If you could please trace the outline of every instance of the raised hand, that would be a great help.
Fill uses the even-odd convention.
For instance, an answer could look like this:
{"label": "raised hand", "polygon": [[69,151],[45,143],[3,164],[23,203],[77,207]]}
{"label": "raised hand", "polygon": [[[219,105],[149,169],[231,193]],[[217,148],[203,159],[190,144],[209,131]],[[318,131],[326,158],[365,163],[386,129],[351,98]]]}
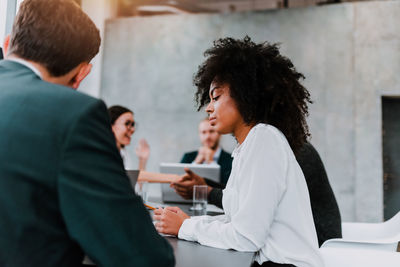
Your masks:
{"label": "raised hand", "polygon": [[142,139],[139,140],[139,143],[135,151],[139,159],[139,170],[144,170],[146,166],[150,153],[150,148],[146,140],[142,138]]}
{"label": "raised hand", "polygon": [[197,156],[194,161],[194,163],[200,164],[205,163],[211,163],[213,160],[213,158],[215,151],[208,147],[207,147],[204,146],[199,148]]}

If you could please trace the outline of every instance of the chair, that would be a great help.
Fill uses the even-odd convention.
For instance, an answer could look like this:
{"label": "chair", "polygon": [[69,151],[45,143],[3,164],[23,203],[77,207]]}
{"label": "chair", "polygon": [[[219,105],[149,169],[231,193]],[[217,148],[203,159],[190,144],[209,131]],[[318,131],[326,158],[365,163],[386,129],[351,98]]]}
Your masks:
{"label": "chair", "polygon": [[389,267],[400,267],[400,253],[377,250],[370,250],[350,248],[324,247],[321,247],[320,252],[326,267]]}
{"label": "chair", "polygon": [[388,267],[399,267],[400,265],[400,235],[400,212],[385,223],[342,223],[342,230],[343,238],[329,239],[322,244],[320,251],[325,263],[325,267],[379,267],[383,266]]}
{"label": "chair", "polygon": [[397,238],[400,242],[400,212],[399,212],[390,219],[382,223],[342,223],[342,238],[346,240],[366,241],[370,241],[384,239],[388,239]]}
{"label": "chair", "polygon": [[369,241],[360,241],[348,240],[337,238],[339,239],[331,239],[326,241],[322,244],[321,248],[335,248],[348,249],[371,250],[380,251],[395,252],[399,252],[400,248],[400,243],[397,238],[395,239],[377,239],[373,242]]}
{"label": "chair", "polygon": [[380,223],[342,223],[342,230],[343,238],[330,239],[324,242],[321,247],[329,248],[356,249],[376,250],[392,252],[400,252],[400,211],[399,213],[386,222]]}

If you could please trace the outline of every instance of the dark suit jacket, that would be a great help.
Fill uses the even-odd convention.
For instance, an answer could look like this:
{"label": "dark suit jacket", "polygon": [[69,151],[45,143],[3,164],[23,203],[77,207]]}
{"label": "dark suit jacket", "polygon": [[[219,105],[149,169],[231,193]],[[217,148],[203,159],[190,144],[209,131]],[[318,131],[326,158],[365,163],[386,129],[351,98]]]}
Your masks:
{"label": "dark suit jacket", "polygon": [[[220,156],[217,163],[220,165],[220,181],[223,185],[227,185],[226,184],[230,175],[231,170],[232,166],[232,160],[231,154],[230,154],[222,149],[221,152]],[[192,163],[195,159],[197,157],[198,151],[193,151],[191,152],[185,153],[181,160],[181,163]]]}
{"label": "dark suit jacket", "polygon": [[3,59],[3,54],[1,46],[0,49],[0,60]]}
{"label": "dark suit jacket", "polygon": [[28,68],[18,63],[5,60],[0,62],[0,229],[0,266],[41,266],[80,266],[85,252],[99,266],[174,266],[173,252],[168,242],[157,233],[148,214],[139,197],[134,194],[124,170],[122,160],[116,146],[105,104],[101,101],[68,88],[43,81]]}

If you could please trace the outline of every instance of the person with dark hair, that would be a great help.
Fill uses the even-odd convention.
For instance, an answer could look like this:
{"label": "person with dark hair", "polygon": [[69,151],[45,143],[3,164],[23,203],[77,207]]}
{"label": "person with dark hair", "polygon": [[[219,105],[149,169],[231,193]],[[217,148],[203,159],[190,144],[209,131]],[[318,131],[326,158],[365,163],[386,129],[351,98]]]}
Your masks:
{"label": "person with dark hair", "polygon": [[[329,239],[342,237],[341,222],[341,217],[338,205],[334,194],[329,182],[324,165],[317,151],[310,143],[306,142],[296,155],[296,159],[304,175],[309,193],[313,217],[318,239],[319,246]],[[181,196],[186,198],[193,193],[193,185],[207,185],[206,179],[188,170],[188,173],[172,185]],[[222,208],[223,204],[222,202],[224,185],[209,185],[208,196],[208,202]]]}
{"label": "person with dark hair", "polygon": [[[125,146],[130,145],[131,137],[135,131],[135,127],[136,123],[134,119],[134,112],[124,106],[115,105],[108,108],[108,112],[110,117],[112,129],[115,137],[117,147],[120,152],[122,158],[124,162],[125,168],[132,169],[129,165],[128,155],[125,150]],[[139,144],[135,151],[138,157],[139,161],[139,170],[145,170],[146,164],[150,154],[150,148],[146,140],[142,138],[139,140]]]}
{"label": "person with dark hair", "polygon": [[220,147],[220,135],[209,122],[208,118],[204,118],[206,119],[201,120],[198,127],[199,138],[201,143],[201,147],[198,150],[185,153],[181,159],[181,163],[209,164],[212,163],[217,164],[221,166],[220,181],[221,184],[226,184],[229,177],[231,171],[232,159],[230,154]]}
{"label": "person with dark hair", "polygon": [[220,167],[220,176],[219,183],[207,178],[200,177],[188,168],[185,168],[186,174],[182,176],[177,180],[170,184],[170,185],[176,192],[178,194],[185,199],[189,199],[193,197],[193,189],[194,185],[208,185],[208,195],[213,188],[223,189],[224,188],[229,178],[232,166],[232,159],[231,154],[222,149],[219,145],[220,135],[210,123],[207,117],[199,123],[199,137],[202,145],[198,150],[185,153],[181,159],[181,163],[210,164],[218,164]]}
{"label": "person with dark hair", "polygon": [[74,90],[89,73],[91,68],[90,61],[98,52],[100,44],[100,34],[95,25],[73,0],[24,0],[21,5],[13,25],[11,37],[7,37],[4,48],[5,60],[0,61],[0,162],[0,266],[28,266],[32,267],[59,266],[69,267],[81,266],[85,253],[99,266],[175,266],[173,250],[167,241],[157,233],[150,217],[139,196],[135,195],[125,171],[121,157],[117,149],[104,102]]}
{"label": "person with dark hair", "polygon": [[326,240],[334,238],[342,238],[341,219],[340,212],[334,193],[330,185],[324,165],[317,151],[313,146],[313,145],[307,142],[299,151],[296,158],[304,174],[306,181],[309,193],[314,222],[317,234],[319,246],[321,246]]}
{"label": "person with dark hair", "polygon": [[211,123],[221,134],[233,134],[238,143],[233,153],[232,171],[223,195],[223,207],[225,214],[212,217],[208,216],[190,217],[177,207],[170,207],[155,210],[156,229],[161,233],[177,235],[179,238],[218,248],[257,252],[253,266],[277,266],[320,267],[324,265],[319,250],[306,181],[295,156],[304,144],[309,134],[306,122],[310,100],[309,92],[298,82],[304,76],[296,71],[291,61],[280,54],[277,45],[266,43],[255,44],[247,36],[242,40],[228,38],[216,40],[213,47],[205,52],[207,59],[199,68],[194,80],[197,90],[196,97],[199,109],[205,106]]}

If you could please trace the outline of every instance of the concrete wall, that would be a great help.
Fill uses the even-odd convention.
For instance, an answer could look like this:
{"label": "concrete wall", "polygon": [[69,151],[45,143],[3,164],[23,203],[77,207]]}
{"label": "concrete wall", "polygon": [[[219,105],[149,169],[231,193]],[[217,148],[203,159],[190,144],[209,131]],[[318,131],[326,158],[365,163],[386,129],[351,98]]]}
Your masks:
{"label": "concrete wall", "polygon": [[[400,32],[397,27],[400,23],[400,2],[394,1],[355,3],[286,10],[218,15],[189,15],[111,19],[106,23],[101,90],[101,96],[109,105],[120,104],[130,107],[135,111],[139,126],[134,136],[133,143],[127,150],[134,160],[134,147],[140,137],[147,137],[152,150],[148,169],[155,171],[161,161],[178,161],[184,151],[194,149],[198,146],[197,123],[204,116],[204,112],[196,113],[193,100],[192,76],[203,59],[202,53],[218,38],[229,36],[240,38],[247,34],[256,41],[282,42],[281,51],[293,61],[298,70],[306,75],[304,83],[311,93],[314,103],[310,108],[309,123],[312,135],[311,141],[319,151],[324,162],[333,188],[337,197],[343,221],[381,221],[383,216],[381,121],[381,95],[400,95]],[[235,143],[231,137],[226,137],[223,145],[231,151]]]}
{"label": "concrete wall", "polygon": [[6,27],[7,9],[7,0],[0,0],[0,47],[4,47],[3,46],[4,39],[6,35]]}
{"label": "concrete wall", "polygon": [[100,95],[101,81],[102,63],[104,44],[104,36],[105,22],[107,19],[115,17],[117,13],[117,1],[101,0],[82,0],[81,5],[83,10],[85,11],[95,24],[98,29],[99,29],[102,42],[100,47],[99,52],[91,61],[92,67],[90,75],[83,81],[78,90],[95,97],[99,97]]}

